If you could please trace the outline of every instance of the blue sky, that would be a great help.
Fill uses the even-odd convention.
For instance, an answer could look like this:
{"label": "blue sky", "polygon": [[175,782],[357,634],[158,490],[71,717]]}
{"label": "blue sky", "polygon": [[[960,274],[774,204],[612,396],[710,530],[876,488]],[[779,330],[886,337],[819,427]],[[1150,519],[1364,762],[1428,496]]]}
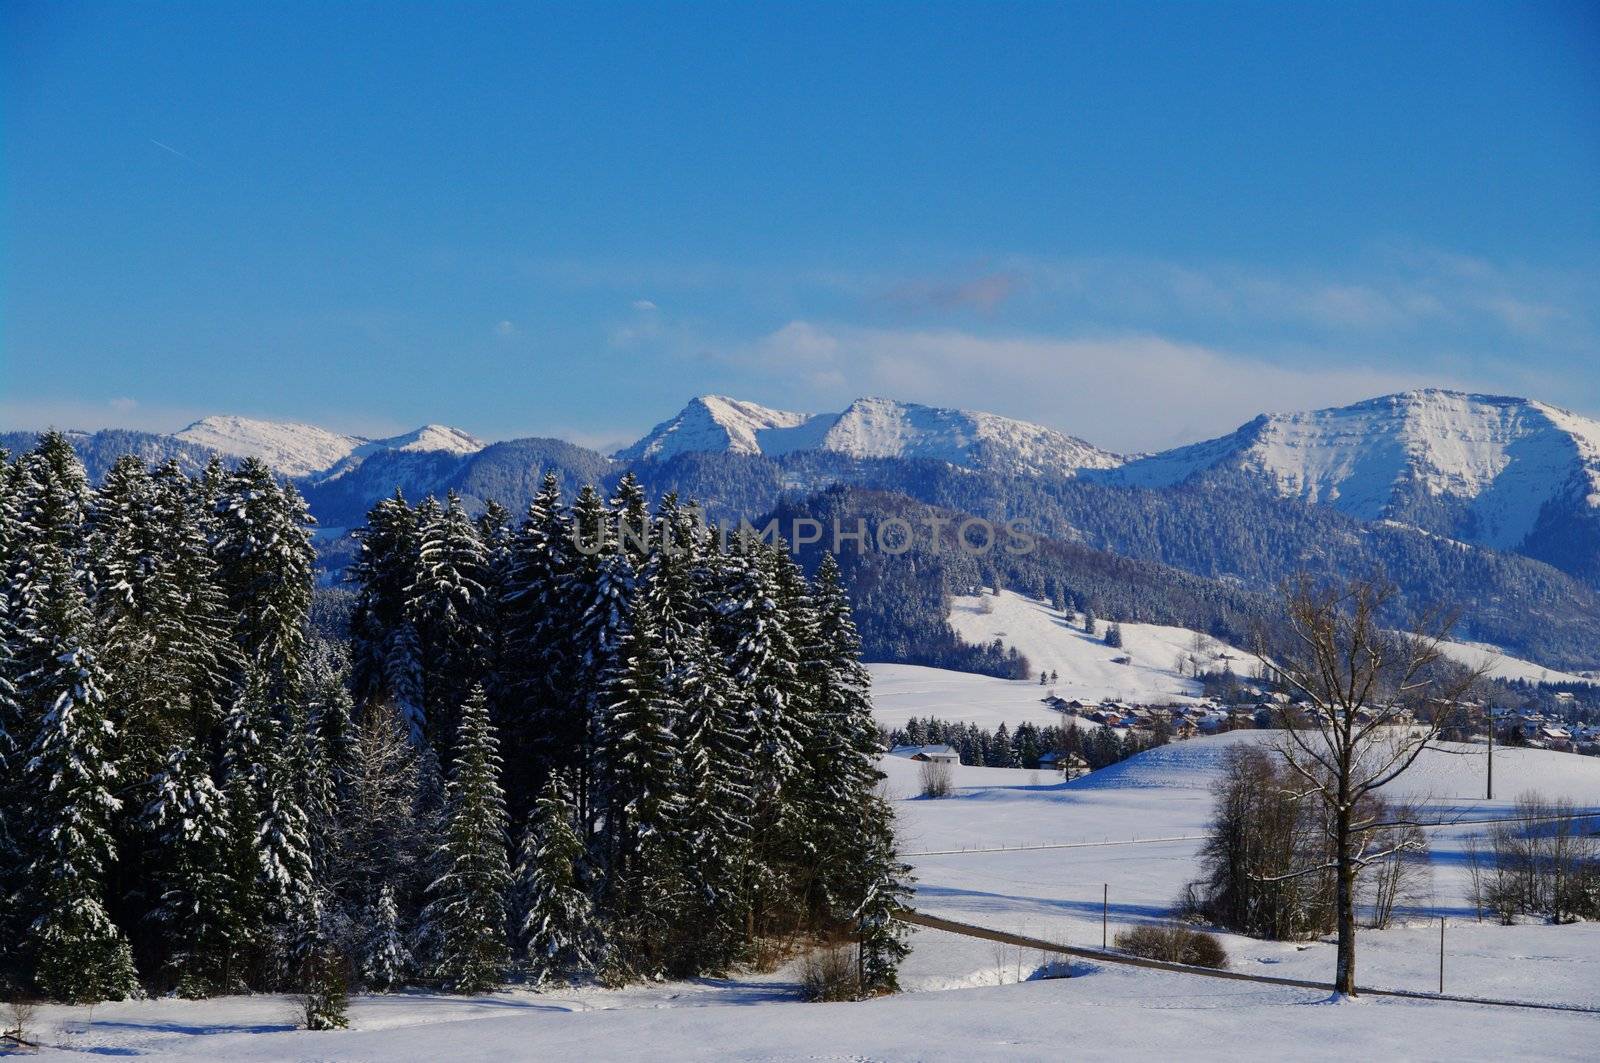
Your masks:
{"label": "blue sky", "polygon": [[491,438],[550,433],[597,445],[630,439],[698,393],[720,391],[786,408],[830,409],[861,393],[985,409],[1041,421],[1116,449],[1155,448],[1228,430],[1260,410],[1334,404],[1421,383],[1532,395],[1600,416],[1600,13],[1584,4],[988,4],[686,5],[8,4],[2,9],[0,423],[173,428],[209,411],[303,420],[374,434],[440,420]]}

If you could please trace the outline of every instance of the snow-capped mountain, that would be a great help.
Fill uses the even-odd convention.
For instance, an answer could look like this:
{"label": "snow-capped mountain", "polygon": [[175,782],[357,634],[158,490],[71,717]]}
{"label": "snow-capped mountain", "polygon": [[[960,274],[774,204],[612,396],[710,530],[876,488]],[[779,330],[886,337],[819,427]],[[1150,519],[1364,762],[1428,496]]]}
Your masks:
{"label": "snow-capped mountain", "polygon": [[652,459],[663,460],[684,452],[717,452],[751,454],[765,453],[761,437],[772,432],[798,429],[814,418],[810,415],[771,409],[757,404],[715,395],[694,398],[674,417],[655,426],[645,437],[614,455],[618,460],[629,461]]}
{"label": "snow-capped mountain", "polygon": [[304,476],[329,468],[367,441],[359,437],[338,433],[310,424],[268,421],[232,416],[207,416],[174,434],[175,438],[234,457],[254,457],[288,476]]}
{"label": "snow-capped mountain", "polygon": [[620,461],[659,460],[690,451],[754,454],[777,456],[804,451],[824,451],[860,458],[914,458],[944,461],[959,466],[1028,475],[1066,475],[1081,469],[1111,469],[1121,464],[1124,459],[1075,438],[1042,426],[987,413],[925,406],[879,398],[859,398],[841,413],[805,414],[778,410],[719,396],[702,396],[691,401],[677,416],[659,425],[639,441],[615,455]]}
{"label": "snow-capped mountain", "polygon": [[1327,505],[1365,520],[1392,519],[1454,538],[1500,549],[1525,549],[1556,522],[1590,519],[1600,510],[1600,423],[1534,400],[1427,389],[1376,398],[1345,407],[1259,417],[1230,435],[1136,460],[1109,474],[1111,479],[1146,487],[1163,487],[1195,478],[1242,480],[1309,503]]}
{"label": "snow-capped mountain", "polygon": [[384,451],[443,452],[462,455],[482,450],[484,443],[459,430],[433,423],[397,436],[376,440],[334,432],[314,425],[292,422],[278,422],[231,416],[208,416],[173,434],[176,439],[235,457],[256,457],[284,475],[293,477],[338,476],[350,471],[370,455]]}

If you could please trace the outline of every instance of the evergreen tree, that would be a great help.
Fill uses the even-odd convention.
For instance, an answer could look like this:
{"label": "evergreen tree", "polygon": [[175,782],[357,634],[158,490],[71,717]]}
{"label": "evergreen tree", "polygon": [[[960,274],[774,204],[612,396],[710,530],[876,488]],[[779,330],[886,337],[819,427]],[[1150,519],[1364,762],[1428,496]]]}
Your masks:
{"label": "evergreen tree", "polygon": [[382,992],[391,990],[404,984],[412,967],[412,958],[400,926],[400,918],[393,887],[386,883],[380,888],[376,899],[367,912],[364,924],[367,928],[361,947],[359,972],[363,982],[368,988]]}
{"label": "evergreen tree", "polygon": [[508,956],[505,907],[510,878],[506,840],[507,825],[504,797],[499,780],[501,766],[498,745],[483,691],[475,688],[462,708],[459,738],[449,788],[448,821],[440,854],[444,871],[429,889],[433,897],[425,916],[435,924],[441,947],[434,975],[450,990],[463,993],[485,992],[500,983]]}
{"label": "evergreen tree", "polygon": [[567,788],[559,776],[551,776],[537,802],[515,875],[520,900],[517,938],[533,969],[536,984],[542,984],[565,972],[592,970],[596,960],[595,921],[590,900],[583,888],[580,875],[584,846],[575,826],[575,812]]}
{"label": "evergreen tree", "polygon": [[417,577],[409,592],[408,611],[417,635],[429,741],[442,750],[451,750],[456,728],[455,713],[473,686],[483,680],[486,643],[485,621],[488,607],[488,556],[483,543],[460,498],[451,491],[443,509],[425,506],[420,515]]}
{"label": "evergreen tree", "polygon": [[203,757],[186,745],[173,749],[162,772],[155,778],[156,796],[145,812],[156,841],[158,903],[150,915],[170,934],[169,972],[180,996],[201,997],[238,990],[243,984],[244,966],[243,943],[245,937],[235,880],[230,874],[230,842],[228,807],[225,797],[212,780]]}
{"label": "evergreen tree", "polygon": [[803,669],[811,681],[807,699],[813,707],[814,724],[807,748],[807,822],[815,844],[818,873],[813,879],[812,909],[820,914],[839,912],[844,888],[840,881],[863,824],[857,810],[882,778],[875,764],[880,751],[880,735],[871,710],[870,678],[860,661],[860,643],[837,565],[831,555],[824,555],[817,572],[813,597],[816,622]]}
{"label": "evergreen tree", "polygon": [[422,701],[420,653],[410,611],[411,589],[418,581],[420,542],[417,516],[398,489],[395,495],[372,506],[365,527],[355,532],[361,546],[348,578],[357,585],[357,596],[351,619],[352,683],[357,703],[364,706],[392,698],[416,743],[425,740],[426,712]]}
{"label": "evergreen tree", "polygon": [[745,872],[752,858],[752,829],[756,799],[751,780],[750,730],[722,660],[707,640],[694,632],[682,647],[684,661],[676,676],[674,693],[682,712],[679,738],[684,831],[688,841],[686,872],[691,884],[690,918],[699,931],[695,947],[702,965],[711,970],[725,969],[737,960],[744,945],[749,898],[745,894]]}
{"label": "evergreen tree", "polygon": [[862,881],[861,899],[855,910],[858,927],[862,991],[869,994],[893,992],[898,989],[897,967],[910,950],[906,940],[908,928],[893,917],[899,909],[908,906],[912,890],[910,868],[898,859],[895,847],[892,810],[885,801],[870,794],[862,806],[861,849],[852,854],[850,865]]}
{"label": "evergreen tree", "polygon": [[649,976],[662,972],[672,960],[672,936],[682,899],[681,872],[686,838],[683,803],[677,768],[679,750],[674,728],[683,711],[673,692],[673,669],[667,657],[656,618],[649,612],[639,613],[635,629],[625,638],[605,731],[609,762],[608,804],[612,847],[610,903],[613,934],[621,961],[632,970]]}
{"label": "evergreen tree", "polygon": [[215,499],[215,555],[225,576],[229,607],[236,619],[236,636],[249,662],[262,673],[272,697],[289,698],[301,694],[315,559],[309,528],[314,523],[302,498],[292,486],[280,484],[266,465],[249,457],[222,483],[220,496]]}
{"label": "evergreen tree", "polygon": [[1107,629],[1104,638],[1105,645],[1112,648],[1121,648],[1123,645],[1123,634],[1120,624],[1116,623],[1111,623]]}
{"label": "evergreen tree", "polygon": [[508,788],[525,801],[537,792],[537,781],[560,764],[572,764],[567,752],[578,747],[571,726],[573,651],[571,635],[577,624],[565,594],[575,553],[563,511],[559,481],[553,472],[547,474],[511,544],[503,581],[504,634],[509,649],[505,664],[504,703],[500,708],[507,754]]}
{"label": "evergreen tree", "polygon": [[139,987],[128,942],[106,911],[103,880],[114,855],[110,824],[122,803],[113,793],[119,779],[111,750],[117,735],[106,715],[102,692],[103,678],[91,652],[79,643],[88,628],[88,609],[70,585],[62,594],[69,600],[59,608],[71,626],[37,635],[54,642],[58,650],[53,668],[31,680],[34,694],[49,696],[49,705],[25,771],[25,782],[38,806],[35,858],[30,879],[35,918],[30,931],[37,984],[51,997],[69,1002],[89,1002],[136,993]]}

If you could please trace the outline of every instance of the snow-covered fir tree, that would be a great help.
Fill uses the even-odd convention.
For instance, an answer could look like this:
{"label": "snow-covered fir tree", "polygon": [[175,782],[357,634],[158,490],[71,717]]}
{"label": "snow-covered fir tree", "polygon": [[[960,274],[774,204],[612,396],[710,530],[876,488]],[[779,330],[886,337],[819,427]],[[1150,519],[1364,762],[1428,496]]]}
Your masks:
{"label": "snow-covered fir tree", "polygon": [[407,612],[416,633],[427,738],[440,751],[451,750],[457,725],[455,716],[473,685],[481,681],[486,668],[485,620],[488,607],[488,556],[477,529],[460,498],[451,491],[443,507],[425,504],[419,514],[417,570],[415,579],[408,591]]}
{"label": "snow-covered fir tree", "polygon": [[[312,551],[304,502],[259,462],[211,463],[199,477],[124,459],[92,490],[66,436],[46,433],[30,453],[0,461],[0,952],[0,976],[59,999],[91,999],[148,989],[192,995],[291,988],[323,1024],[339,1022],[346,975],[378,988],[433,978],[461,991],[492,988],[504,974],[513,942],[541,980],[598,968],[614,978],[723,971],[751,955],[763,934],[865,928],[878,987],[893,981],[893,899],[904,895],[887,805],[871,805],[875,741],[849,608],[827,564],[812,586],[781,548],[753,541],[722,548],[692,506],[665,497],[652,515],[635,480],[581,491],[569,511],[551,474],[516,531],[496,506],[475,516],[461,499],[380,502],[363,532],[347,641],[333,609],[312,630]],[[510,810],[529,825],[512,877],[506,834]],[[515,754],[510,772],[499,764],[497,725]]]}
{"label": "snow-covered fir tree", "polygon": [[576,811],[563,777],[553,774],[536,802],[529,828],[522,843],[515,879],[518,898],[516,936],[537,985],[556,978],[593,970],[597,962],[596,919],[581,873],[584,847],[575,823]]}
{"label": "snow-covered fir tree", "polygon": [[682,872],[689,840],[678,762],[679,742],[674,730],[683,713],[674,691],[674,671],[654,615],[646,609],[635,616],[635,627],[623,641],[604,733],[608,778],[606,813],[611,877],[607,900],[615,958],[633,972],[646,975],[662,973],[674,960],[675,935],[685,894]]}
{"label": "snow-covered fir tree", "polygon": [[501,760],[483,689],[474,688],[461,710],[459,735],[449,783],[447,821],[439,854],[443,870],[430,888],[432,899],[425,916],[434,926],[440,946],[433,976],[452,991],[472,994],[493,988],[502,979],[509,952],[506,931],[506,897],[510,882],[505,801],[500,782]]}
{"label": "snow-covered fir tree", "polygon": [[311,606],[315,557],[309,532],[313,521],[302,498],[293,486],[280,483],[265,464],[248,457],[222,482],[220,495],[214,500],[214,551],[224,574],[230,608],[236,619],[237,638],[246,656],[264,676],[274,697],[293,697],[301,693],[307,640],[307,620]]}
{"label": "snow-covered fir tree", "polygon": [[158,903],[149,916],[169,935],[168,975],[180,996],[203,997],[242,989],[246,972],[244,912],[240,909],[237,879],[230,873],[229,812],[226,797],[214,783],[204,757],[187,743],[172,750],[162,771],[154,779],[156,794],[145,811],[154,842]]}
{"label": "snow-covered fir tree", "polygon": [[362,942],[359,959],[359,975],[364,985],[373,990],[387,991],[405,984],[412,970],[413,960],[402,929],[393,886],[384,883],[366,914],[365,924],[367,931]]}
{"label": "snow-covered fir tree", "polygon": [[24,773],[24,781],[36,804],[33,860],[28,883],[36,915],[28,932],[37,983],[52,997],[71,1002],[118,999],[140,990],[129,943],[107,912],[104,877],[115,855],[110,823],[123,804],[114,792],[121,782],[114,758],[115,730],[107,716],[102,689],[104,679],[91,650],[82,644],[89,632],[89,612],[75,581],[54,590],[63,600],[49,610],[59,618],[60,627],[36,629],[32,637],[55,648],[53,663],[27,677],[30,694],[48,705]]}

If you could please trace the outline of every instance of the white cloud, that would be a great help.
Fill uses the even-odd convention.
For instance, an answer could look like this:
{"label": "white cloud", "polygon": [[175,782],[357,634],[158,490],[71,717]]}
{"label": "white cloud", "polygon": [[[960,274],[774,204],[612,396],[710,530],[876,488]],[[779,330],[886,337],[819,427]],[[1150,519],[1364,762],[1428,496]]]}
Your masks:
{"label": "white cloud", "polygon": [[118,397],[107,400],[90,400],[47,398],[25,398],[0,400],[0,430],[80,429],[90,431],[110,427],[165,433],[175,431],[210,412],[169,406],[147,406],[129,398]]}
{"label": "white cloud", "polygon": [[633,301],[631,305],[634,310],[642,312],[650,312],[658,309],[657,304],[650,300],[646,299],[638,299]]}
{"label": "white cloud", "polygon": [[507,320],[500,320],[495,327],[495,333],[500,336],[504,337],[508,337],[516,334],[518,330],[514,322]]}
{"label": "white cloud", "polygon": [[830,327],[794,320],[737,356],[751,369],[808,389],[819,403],[840,403],[863,394],[883,394],[910,401],[987,410],[1047,424],[1111,449],[1127,451],[1158,449],[1228,432],[1262,412],[1335,405],[1409,387],[1456,383],[1419,372],[1390,370],[1380,365],[1309,368],[1294,368],[1151,335],[1118,335],[1084,338],[1037,336],[992,337],[951,330],[907,330]]}

